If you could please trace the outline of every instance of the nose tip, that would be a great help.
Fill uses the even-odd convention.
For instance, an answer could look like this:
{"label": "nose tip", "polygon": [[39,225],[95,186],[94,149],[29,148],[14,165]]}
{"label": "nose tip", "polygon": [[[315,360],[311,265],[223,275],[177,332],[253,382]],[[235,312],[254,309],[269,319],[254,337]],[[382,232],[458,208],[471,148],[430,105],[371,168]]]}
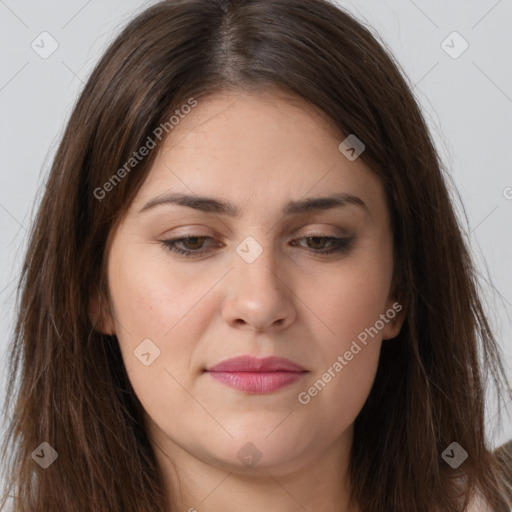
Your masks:
{"label": "nose tip", "polygon": [[278,264],[275,260],[270,250],[264,250],[263,246],[253,237],[249,236],[237,247],[238,261],[235,265],[236,269],[228,279],[229,297],[224,303],[223,314],[226,321],[236,328],[249,327],[258,332],[263,332],[271,327],[282,328],[290,324],[295,319],[295,311],[289,287],[285,283],[284,276],[279,276],[280,270],[276,270]]}

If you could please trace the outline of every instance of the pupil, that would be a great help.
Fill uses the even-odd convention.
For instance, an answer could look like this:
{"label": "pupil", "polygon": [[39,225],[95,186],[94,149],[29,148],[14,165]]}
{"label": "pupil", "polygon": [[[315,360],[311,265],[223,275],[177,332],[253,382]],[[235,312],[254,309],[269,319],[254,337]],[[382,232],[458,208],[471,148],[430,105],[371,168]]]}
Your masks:
{"label": "pupil", "polygon": [[322,244],[321,242],[322,238],[323,237],[310,237],[310,241],[312,240],[314,241],[313,244],[316,245],[316,243],[319,243],[320,247]]}

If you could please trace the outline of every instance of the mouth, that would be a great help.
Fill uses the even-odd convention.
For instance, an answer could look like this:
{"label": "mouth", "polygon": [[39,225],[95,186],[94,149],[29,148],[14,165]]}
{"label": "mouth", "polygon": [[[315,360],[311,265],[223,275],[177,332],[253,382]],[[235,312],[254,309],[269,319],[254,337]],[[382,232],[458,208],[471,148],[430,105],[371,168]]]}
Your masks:
{"label": "mouth", "polygon": [[261,359],[250,356],[241,356],[226,360],[205,370],[214,379],[229,387],[252,394],[264,394],[273,392],[297,382],[303,378],[308,371],[299,365],[287,359],[279,357],[269,357]]}

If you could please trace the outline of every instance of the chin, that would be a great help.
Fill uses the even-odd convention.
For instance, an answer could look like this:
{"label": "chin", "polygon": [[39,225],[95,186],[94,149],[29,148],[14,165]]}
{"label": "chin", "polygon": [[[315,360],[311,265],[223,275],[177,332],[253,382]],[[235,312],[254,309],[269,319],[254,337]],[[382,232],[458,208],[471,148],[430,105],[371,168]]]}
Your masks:
{"label": "chin", "polygon": [[[260,475],[268,477],[268,472],[274,475],[286,474],[296,469],[302,464],[306,464],[305,454],[307,450],[312,455],[311,451],[307,449],[308,441],[299,436],[295,439],[286,431],[280,433],[274,432],[268,435],[273,429],[255,428],[253,436],[251,432],[246,431],[238,436],[231,430],[233,438],[224,437],[224,441],[210,439],[209,445],[203,447],[203,459],[210,464],[222,468],[227,471],[232,471],[243,474]],[[211,451],[212,445],[216,447],[215,453]],[[275,430],[275,422],[272,426]]]}

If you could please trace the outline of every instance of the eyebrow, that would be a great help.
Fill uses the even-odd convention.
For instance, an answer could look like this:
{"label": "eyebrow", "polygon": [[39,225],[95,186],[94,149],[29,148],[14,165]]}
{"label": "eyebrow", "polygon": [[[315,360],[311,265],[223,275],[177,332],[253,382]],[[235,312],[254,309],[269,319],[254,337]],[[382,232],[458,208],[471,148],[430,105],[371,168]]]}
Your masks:
{"label": "eyebrow", "polygon": [[[234,204],[228,201],[224,201],[216,198],[178,193],[169,193],[150,200],[139,210],[138,214],[142,213],[161,205],[173,204],[190,208],[208,213],[238,217],[241,212],[240,208]],[[283,215],[288,215],[305,213],[313,211],[321,211],[352,205],[360,207],[369,214],[371,214],[365,202],[360,198],[354,195],[345,193],[341,193],[332,195],[320,197],[312,197],[295,201],[291,201],[284,206],[282,211]]]}

